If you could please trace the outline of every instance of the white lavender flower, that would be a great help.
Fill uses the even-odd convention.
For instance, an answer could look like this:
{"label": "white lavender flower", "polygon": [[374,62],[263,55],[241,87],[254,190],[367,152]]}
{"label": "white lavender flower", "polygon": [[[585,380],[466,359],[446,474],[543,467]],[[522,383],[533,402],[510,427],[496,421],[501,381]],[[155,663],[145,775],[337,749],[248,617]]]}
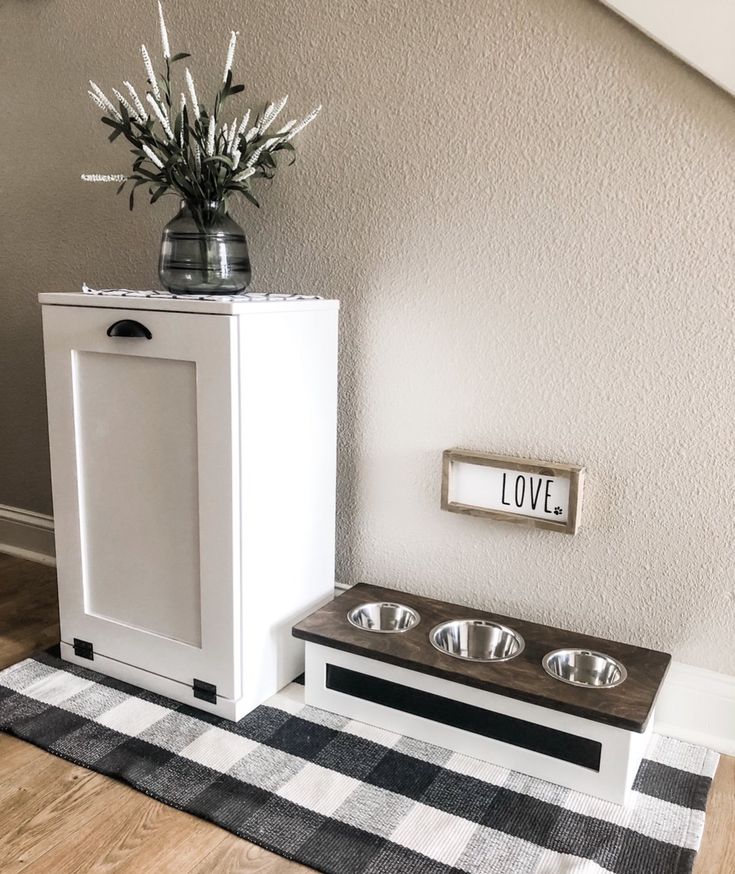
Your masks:
{"label": "white lavender flower", "polygon": [[171,128],[168,117],[164,109],[156,102],[151,94],[146,95],[147,100],[154,112],[169,139],[174,141],[174,134]]}
{"label": "white lavender flower", "polygon": [[106,106],[95,93],[88,89],[88,94],[93,103],[100,109],[103,111],[106,111]]}
{"label": "white lavender flower", "polygon": [[163,55],[165,60],[169,60],[171,56],[169,41],[162,5],[159,0],[158,4],[160,31]]}
{"label": "white lavender flower", "polygon": [[86,182],[99,183],[120,182],[124,182],[129,178],[125,175],[119,174],[81,174],[81,180]]}
{"label": "white lavender flower", "polygon": [[233,177],[233,181],[240,182],[238,181],[243,181],[251,176],[256,172],[255,168],[251,167],[239,173]]}
{"label": "white lavender flower", "polygon": [[235,118],[229,131],[227,138],[227,143],[226,150],[228,154],[233,154],[234,143],[237,132],[237,118]]}
{"label": "white lavender flower", "polygon": [[275,103],[269,104],[265,111],[259,126],[260,135],[262,135],[284,108],[288,99],[288,94]]}
{"label": "white lavender flower", "polygon": [[96,102],[98,106],[110,112],[117,120],[121,120],[122,117],[118,111],[97,84],[90,80],[89,83],[93,91],[87,92],[92,96],[93,92],[97,99]]}
{"label": "white lavender flower", "polygon": [[261,146],[252,153],[245,166],[245,169],[247,169],[254,166],[261,154],[264,148],[265,147]]}
{"label": "white lavender flower", "polygon": [[216,125],[216,120],[214,116],[210,116],[209,121],[207,142],[206,145],[206,151],[208,156],[212,156],[214,152]]}
{"label": "white lavender flower", "polygon": [[118,101],[125,109],[129,116],[135,120],[142,122],[142,119],[140,119],[137,112],[128,101],[117,89],[113,88],[112,91],[115,97]]}
{"label": "white lavender flower", "polygon": [[155,99],[160,102],[161,98],[161,94],[149,54],[144,43],[141,47],[141,52],[148,80],[152,89]]}
{"label": "white lavender flower", "polygon": [[185,69],[185,76],[186,82],[191,102],[192,111],[196,119],[200,119],[200,111],[194,84],[192,76],[188,68]]}
{"label": "white lavender flower", "polygon": [[146,144],[142,144],[142,149],[146,155],[158,168],[163,169],[164,166],[161,160],[151,148]]}
{"label": "white lavender flower", "polygon": [[277,136],[282,137],[289,133],[296,123],[298,122],[294,119],[286,123],[276,134]]}
{"label": "white lavender flower", "polygon": [[183,117],[184,111],[186,107],[186,97],[184,93],[180,93],[180,111],[182,118],[181,129],[180,127],[179,144],[183,150],[184,142],[184,122]]}
{"label": "white lavender flower", "polygon": [[197,171],[201,166],[201,153],[198,144],[194,143],[193,146],[193,152],[195,164]]}
{"label": "white lavender flower", "polygon": [[232,162],[233,166],[232,167],[233,171],[237,169],[240,163],[241,157],[241,152],[238,148],[234,148],[232,155]]}
{"label": "white lavender flower", "polygon": [[290,131],[287,136],[287,140],[291,140],[309,124],[313,121],[322,109],[321,105],[319,105],[300,122],[294,127]]}
{"label": "white lavender flower", "polygon": [[259,129],[257,125],[249,130],[245,137],[245,142],[248,143],[252,141],[259,133]]}
{"label": "white lavender flower", "polygon": [[123,83],[128,90],[132,99],[138,114],[143,123],[148,120],[148,114],[134,87],[128,80]]}
{"label": "white lavender flower", "polygon": [[225,83],[232,68],[232,66],[237,39],[239,32],[232,31],[227,54],[223,78],[223,83]]}
{"label": "white lavender flower", "polygon": [[248,109],[239,126],[237,132],[236,139],[239,143],[239,141],[246,129],[249,121],[250,115],[250,110]]}
{"label": "white lavender flower", "polygon": [[271,114],[274,104],[272,103],[268,103],[265,109],[261,118],[259,126],[259,130],[264,130],[267,124],[270,113]]}

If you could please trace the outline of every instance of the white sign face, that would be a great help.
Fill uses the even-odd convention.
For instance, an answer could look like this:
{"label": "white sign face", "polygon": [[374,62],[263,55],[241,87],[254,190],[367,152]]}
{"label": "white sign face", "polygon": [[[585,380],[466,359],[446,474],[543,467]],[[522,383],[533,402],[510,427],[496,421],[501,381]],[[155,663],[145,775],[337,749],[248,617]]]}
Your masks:
{"label": "white sign face", "polygon": [[570,480],[566,478],[456,461],[451,463],[449,502],[504,512],[520,514],[534,518],[545,518],[551,521],[567,523],[568,515],[569,492]]}
{"label": "white sign face", "polygon": [[454,512],[525,524],[572,534],[576,533],[579,524],[583,468],[572,465],[514,458],[456,449],[444,452],[442,488],[442,508]]}

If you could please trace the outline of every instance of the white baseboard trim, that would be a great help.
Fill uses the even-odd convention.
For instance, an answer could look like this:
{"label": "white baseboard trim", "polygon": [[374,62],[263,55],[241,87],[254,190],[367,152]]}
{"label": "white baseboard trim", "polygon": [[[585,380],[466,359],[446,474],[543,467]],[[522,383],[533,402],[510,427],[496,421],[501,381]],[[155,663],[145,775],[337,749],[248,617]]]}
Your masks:
{"label": "white baseboard trim", "polygon": [[54,523],[51,516],[0,504],[0,552],[48,565],[55,565]]}
{"label": "white baseboard trim", "polygon": [[727,755],[735,756],[735,677],[678,662],[673,662],[657,702],[654,729],[658,733],[705,746]]}

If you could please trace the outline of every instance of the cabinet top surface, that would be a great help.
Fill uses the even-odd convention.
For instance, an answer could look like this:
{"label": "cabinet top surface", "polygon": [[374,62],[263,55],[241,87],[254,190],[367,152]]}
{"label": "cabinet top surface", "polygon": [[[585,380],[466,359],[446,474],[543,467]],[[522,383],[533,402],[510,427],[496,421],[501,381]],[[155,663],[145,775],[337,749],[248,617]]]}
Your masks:
{"label": "cabinet top surface", "polygon": [[261,313],[278,313],[296,311],[335,310],[339,308],[339,301],[293,295],[246,294],[239,297],[228,297],[222,301],[215,298],[179,297],[155,294],[146,297],[142,294],[71,292],[47,292],[38,294],[39,302],[44,305],[111,308],[139,310],[151,310],[228,315],[239,315]]}
{"label": "cabinet top surface", "polygon": [[[358,584],[294,626],[293,633],[297,638],[382,661],[617,727],[639,732],[644,730],[671,659],[669,654],[439,601],[430,598],[365,584]],[[485,620],[509,626],[524,636],[525,648],[519,655],[505,662],[475,662],[460,660],[440,652],[429,643],[429,631],[440,623],[464,618]],[[541,662],[546,653],[562,647],[581,648],[609,654],[623,663],[629,675],[621,685],[609,688],[582,688],[565,684],[545,674]],[[382,601],[404,604],[418,611],[421,621],[407,632],[393,634],[372,633],[349,624],[346,613],[360,604]]]}

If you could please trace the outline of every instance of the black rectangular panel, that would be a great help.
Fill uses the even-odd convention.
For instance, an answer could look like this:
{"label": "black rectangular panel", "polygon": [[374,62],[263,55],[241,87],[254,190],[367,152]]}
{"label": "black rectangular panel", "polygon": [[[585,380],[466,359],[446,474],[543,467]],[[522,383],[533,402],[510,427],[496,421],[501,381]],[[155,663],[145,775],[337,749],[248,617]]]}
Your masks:
{"label": "black rectangular panel", "polygon": [[193,679],[193,694],[195,698],[214,704],[217,704],[217,690],[216,685],[197,679]]}
{"label": "black rectangular panel", "polygon": [[444,697],[330,664],[326,665],[326,688],[351,696],[526,749],[596,771],[600,768],[601,746],[599,742]]}
{"label": "black rectangular panel", "polygon": [[73,642],[74,654],[79,657],[91,660],[94,660],[94,653],[93,644],[90,642],[76,638],[73,638]]}

